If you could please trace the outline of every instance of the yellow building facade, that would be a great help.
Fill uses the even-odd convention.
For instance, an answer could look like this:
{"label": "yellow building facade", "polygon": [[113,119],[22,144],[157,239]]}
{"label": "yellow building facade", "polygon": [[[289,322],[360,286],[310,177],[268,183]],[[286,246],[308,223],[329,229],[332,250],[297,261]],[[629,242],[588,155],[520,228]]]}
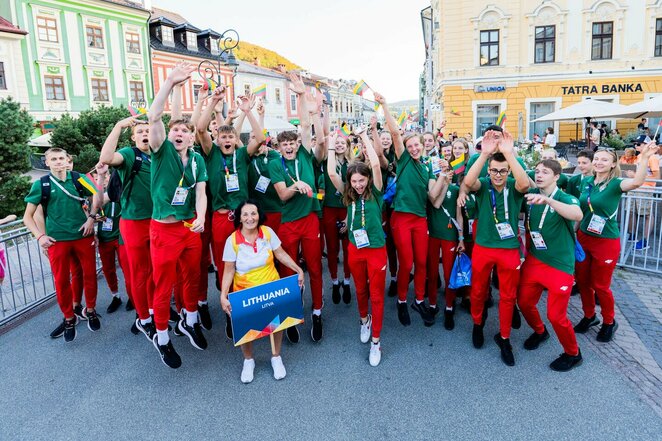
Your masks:
{"label": "yellow building facade", "polygon": [[[546,126],[554,127],[560,142],[583,137],[583,123],[533,123],[535,119],[588,98],[608,101],[627,105],[662,94],[662,0],[513,0],[497,2],[493,0],[432,0],[431,5],[431,35],[427,47],[425,101],[429,129],[437,128],[442,120],[447,121],[446,130],[480,136],[486,126],[495,122],[501,112],[507,115],[506,129],[521,139],[532,139],[535,133],[543,137]],[[638,120],[625,119],[600,121],[624,134],[637,128]]]}

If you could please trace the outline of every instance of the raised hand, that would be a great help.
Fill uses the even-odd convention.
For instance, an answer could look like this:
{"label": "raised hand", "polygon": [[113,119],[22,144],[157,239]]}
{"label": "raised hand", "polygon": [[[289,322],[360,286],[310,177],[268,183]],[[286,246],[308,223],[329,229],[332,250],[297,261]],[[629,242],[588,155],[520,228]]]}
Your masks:
{"label": "raised hand", "polygon": [[241,96],[237,98],[239,102],[238,105],[239,110],[246,114],[250,112],[252,107],[250,98],[246,96]]}
{"label": "raised hand", "polygon": [[498,143],[498,150],[502,153],[506,154],[510,153],[514,153],[514,140],[512,135],[508,131],[504,131],[502,136]]}
{"label": "raised hand", "polygon": [[303,94],[305,91],[305,85],[301,77],[295,73],[291,72],[289,76],[291,83],[289,88],[295,93],[299,95]]}
{"label": "raised hand", "polygon": [[481,147],[481,152],[490,155],[498,151],[498,147],[499,145],[497,137],[493,130],[488,130],[485,134],[481,143],[482,149]]}
{"label": "raised hand", "polygon": [[527,203],[535,205],[541,205],[546,204],[548,203],[550,199],[549,197],[542,194],[529,193],[525,195],[527,202]]}
{"label": "raised hand", "polygon": [[179,84],[183,83],[189,79],[195,68],[192,64],[185,62],[178,62],[167,77],[173,84]]}
{"label": "raised hand", "polygon": [[376,102],[383,106],[386,102],[385,98],[380,94],[376,92],[374,92],[374,98]]}
{"label": "raised hand", "polygon": [[259,98],[257,102],[257,106],[256,109],[257,113],[259,116],[263,116],[265,113],[265,107],[262,98]]}
{"label": "raised hand", "polygon": [[641,152],[642,156],[646,158],[650,158],[650,157],[658,152],[658,148],[657,144],[655,140],[653,140],[645,145],[643,148]]}

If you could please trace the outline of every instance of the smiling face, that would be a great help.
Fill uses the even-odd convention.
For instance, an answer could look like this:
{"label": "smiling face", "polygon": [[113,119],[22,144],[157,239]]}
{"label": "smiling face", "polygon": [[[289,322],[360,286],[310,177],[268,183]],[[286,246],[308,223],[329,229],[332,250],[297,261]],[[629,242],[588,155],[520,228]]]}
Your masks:
{"label": "smiling face", "polygon": [[441,154],[445,160],[449,161],[451,158],[451,157],[453,150],[452,146],[449,145],[447,146],[442,147],[441,152]]}
{"label": "smiling face", "polygon": [[492,185],[496,188],[500,188],[505,185],[506,181],[509,171],[509,167],[507,161],[500,161],[492,160],[489,164],[488,173],[491,180]]}
{"label": "smiling face", "polygon": [[599,151],[595,153],[593,161],[593,168],[594,172],[599,173],[610,173],[612,169],[616,167],[616,162],[614,158],[614,154],[608,151]]}
{"label": "smiling face", "polygon": [[462,155],[467,153],[467,150],[462,142],[457,141],[452,144],[452,149],[453,155],[456,159],[461,157]]}
{"label": "smiling face", "polygon": [[425,133],[423,136],[423,142],[425,149],[426,153],[429,153],[435,147],[436,143],[435,138],[434,140],[434,135],[430,133]]}
{"label": "smiling face", "polygon": [[149,150],[149,124],[136,124],[132,129],[132,134],[131,139],[140,150],[145,152]]}
{"label": "smiling face", "polygon": [[169,141],[172,142],[178,152],[188,149],[193,143],[194,139],[194,134],[185,123],[181,124],[174,124],[170,129],[168,136]]}
{"label": "smiling face", "polygon": [[351,175],[349,179],[352,187],[359,195],[363,195],[367,187],[369,181],[368,177],[356,172]]}
{"label": "smiling face", "polygon": [[385,131],[380,134],[380,140],[383,147],[384,148],[390,148],[392,144],[392,138],[390,133]]}
{"label": "smiling face", "polygon": [[296,157],[299,148],[299,144],[293,140],[284,140],[279,143],[278,148],[280,152],[284,159],[289,160],[294,160]]}
{"label": "smiling face", "polygon": [[334,145],[336,152],[337,155],[344,155],[348,149],[347,140],[342,138],[343,137],[338,137],[337,139],[336,137],[335,145]]}
{"label": "smiling face", "polygon": [[235,150],[237,143],[237,137],[236,133],[232,130],[221,130],[218,134],[216,140],[217,145],[221,148],[222,153],[227,155],[232,154]]}
{"label": "smiling face", "polygon": [[420,136],[416,135],[412,135],[406,138],[405,147],[408,152],[412,158],[418,160],[422,155],[423,151],[423,147]]}
{"label": "smiling face", "polygon": [[247,203],[242,207],[240,216],[240,220],[243,228],[251,231],[256,229],[259,225],[259,214],[257,206],[252,204]]}

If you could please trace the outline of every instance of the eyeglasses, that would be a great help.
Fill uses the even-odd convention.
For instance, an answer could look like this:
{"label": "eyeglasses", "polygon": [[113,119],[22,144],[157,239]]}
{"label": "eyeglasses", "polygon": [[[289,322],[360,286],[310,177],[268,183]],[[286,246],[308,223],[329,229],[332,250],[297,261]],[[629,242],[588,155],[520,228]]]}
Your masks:
{"label": "eyeglasses", "polygon": [[509,169],[498,169],[490,168],[492,169],[488,169],[489,174],[495,176],[499,175],[504,176],[508,175],[509,171]]}

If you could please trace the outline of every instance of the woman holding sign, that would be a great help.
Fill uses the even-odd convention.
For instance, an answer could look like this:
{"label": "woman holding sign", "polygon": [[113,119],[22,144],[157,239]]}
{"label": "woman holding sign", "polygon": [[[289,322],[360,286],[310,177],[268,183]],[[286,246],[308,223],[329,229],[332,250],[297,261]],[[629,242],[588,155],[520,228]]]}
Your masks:
{"label": "woman holding sign", "polygon": [[[234,223],[236,231],[232,233],[226,242],[223,255],[224,268],[221,291],[221,307],[230,317],[232,309],[228,297],[231,288],[236,291],[274,281],[280,278],[274,264],[274,257],[281,263],[298,274],[299,286],[303,286],[304,277],[303,271],[290,257],[281,246],[281,242],[272,229],[263,225],[266,219],[266,215],[256,202],[250,199],[239,204],[234,213]],[[271,361],[275,379],[280,380],[286,376],[286,371],[280,356],[280,351],[282,340],[282,332],[273,334],[272,356]],[[249,383],[253,381],[255,363],[252,353],[252,342],[241,345],[244,361],[241,376],[242,383]]]}
{"label": "woman holding sign", "polygon": [[[347,229],[350,242],[348,249],[350,267],[355,284],[361,325],[360,332],[360,339],[363,344],[370,340],[372,327],[372,342],[369,354],[370,366],[377,366],[381,359],[380,335],[383,321],[384,297],[387,257],[384,234],[382,228],[382,205],[383,201],[381,169],[378,156],[366,134],[363,130],[360,135],[364,144],[368,162],[355,161],[348,166],[345,183],[336,170],[335,148],[337,139],[337,134],[330,135],[328,163],[329,177],[337,190],[343,194],[343,200],[347,208]],[[372,315],[368,314],[368,303],[370,299]]]}

